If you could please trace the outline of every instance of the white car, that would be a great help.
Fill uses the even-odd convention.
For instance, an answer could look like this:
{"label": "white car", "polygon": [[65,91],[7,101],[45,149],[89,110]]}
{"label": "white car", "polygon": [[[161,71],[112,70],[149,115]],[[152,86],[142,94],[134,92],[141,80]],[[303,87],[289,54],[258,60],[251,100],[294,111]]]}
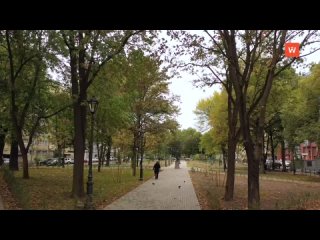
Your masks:
{"label": "white car", "polygon": [[64,164],[74,164],[74,159],[69,158],[65,158],[64,160]]}
{"label": "white car", "polygon": [[3,158],[4,164],[9,164],[10,158]]}

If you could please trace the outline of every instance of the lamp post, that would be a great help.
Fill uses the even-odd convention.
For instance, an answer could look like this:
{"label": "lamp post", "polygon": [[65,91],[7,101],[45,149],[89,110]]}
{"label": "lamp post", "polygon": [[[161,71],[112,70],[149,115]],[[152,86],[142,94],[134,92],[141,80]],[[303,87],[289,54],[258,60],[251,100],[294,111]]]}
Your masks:
{"label": "lamp post", "polygon": [[87,197],[85,205],[85,209],[90,210],[94,210],[95,208],[93,202],[92,196],[93,192],[93,184],[92,165],[93,143],[93,131],[94,119],[94,115],[97,109],[98,105],[99,102],[94,97],[87,101],[88,102],[89,108],[91,115],[91,129],[90,133],[89,152],[89,168],[88,172],[87,191]]}

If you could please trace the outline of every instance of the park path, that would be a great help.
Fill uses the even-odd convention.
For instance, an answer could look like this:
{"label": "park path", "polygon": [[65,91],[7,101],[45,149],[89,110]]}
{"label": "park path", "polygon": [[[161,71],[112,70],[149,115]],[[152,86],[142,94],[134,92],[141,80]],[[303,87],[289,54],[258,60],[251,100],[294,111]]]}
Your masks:
{"label": "park path", "polygon": [[200,206],[188,171],[187,165],[185,161],[181,161],[179,169],[175,169],[173,164],[168,167],[162,167],[159,175],[159,179],[155,180],[154,178],[148,180],[130,192],[115,201],[104,208],[106,210],[200,210]]}

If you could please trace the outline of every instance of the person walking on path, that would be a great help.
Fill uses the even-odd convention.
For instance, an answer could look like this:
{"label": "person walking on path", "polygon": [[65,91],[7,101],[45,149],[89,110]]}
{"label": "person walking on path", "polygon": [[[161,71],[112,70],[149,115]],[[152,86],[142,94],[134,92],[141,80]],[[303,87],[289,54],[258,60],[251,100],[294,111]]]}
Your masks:
{"label": "person walking on path", "polygon": [[153,168],[155,176],[155,179],[158,179],[159,172],[161,167],[159,161],[158,161],[154,164]]}

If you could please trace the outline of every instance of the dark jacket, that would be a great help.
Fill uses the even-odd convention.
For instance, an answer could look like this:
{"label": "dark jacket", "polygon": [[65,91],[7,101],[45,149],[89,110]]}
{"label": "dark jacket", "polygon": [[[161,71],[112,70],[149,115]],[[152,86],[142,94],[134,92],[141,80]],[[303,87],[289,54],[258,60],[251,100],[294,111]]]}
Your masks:
{"label": "dark jacket", "polygon": [[159,172],[159,171],[161,167],[159,163],[160,162],[156,162],[153,167],[153,169],[155,172]]}

